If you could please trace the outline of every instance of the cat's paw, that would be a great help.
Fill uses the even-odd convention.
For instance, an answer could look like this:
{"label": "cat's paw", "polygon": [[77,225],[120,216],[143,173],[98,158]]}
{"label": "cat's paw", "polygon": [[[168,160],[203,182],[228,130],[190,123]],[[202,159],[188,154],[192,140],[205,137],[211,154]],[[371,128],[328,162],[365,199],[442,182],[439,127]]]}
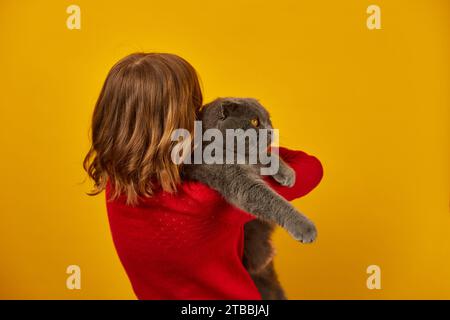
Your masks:
{"label": "cat's paw", "polygon": [[278,173],[273,176],[273,177],[280,185],[290,187],[294,186],[296,180],[296,176],[295,171],[291,168],[287,166],[283,167],[280,167],[280,169]]}
{"label": "cat's paw", "polygon": [[317,236],[317,230],[315,226],[312,222],[308,220],[304,220],[299,223],[295,229],[291,234],[295,239],[305,244],[314,242]]}

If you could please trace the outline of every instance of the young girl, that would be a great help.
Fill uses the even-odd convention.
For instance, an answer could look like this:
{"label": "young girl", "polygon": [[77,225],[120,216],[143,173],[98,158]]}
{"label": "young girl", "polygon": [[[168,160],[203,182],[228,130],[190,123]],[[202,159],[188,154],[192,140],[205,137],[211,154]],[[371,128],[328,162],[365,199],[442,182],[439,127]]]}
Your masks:
{"label": "young girl", "polygon": [[[94,195],[106,190],[106,202],[111,231],[117,252],[130,280],[135,293],[139,299],[261,299],[261,296],[242,263],[244,232],[244,224],[255,218],[250,214],[242,211],[229,204],[215,191],[197,182],[180,181],[180,168],[171,161],[171,150],[175,143],[171,141],[171,132],[178,128],[185,128],[193,134],[194,121],[202,104],[202,94],[196,71],[187,61],[173,54],[137,53],[126,57],[113,66],[106,79],[95,107],[92,123],[92,146],[84,161],[84,167],[95,183]],[[317,159],[300,151],[292,151],[280,148],[280,156],[297,172],[296,184],[290,188],[281,186],[268,177],[266,182],[281,195],[290,200],[303,196],[313,189],[320,181],[322,176],[322,167]]]}

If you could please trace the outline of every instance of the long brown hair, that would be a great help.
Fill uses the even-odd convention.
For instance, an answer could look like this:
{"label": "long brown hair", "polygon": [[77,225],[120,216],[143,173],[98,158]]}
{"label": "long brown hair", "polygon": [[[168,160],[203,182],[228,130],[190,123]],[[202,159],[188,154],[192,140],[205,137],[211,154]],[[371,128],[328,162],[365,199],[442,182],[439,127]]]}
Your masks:
{"label": "long brown hair", "polygon": [[90,194],[97,194],[105,189],[109,180],[113,189],[109,199],[114,199],[122,194],[126,195],[127,204],[135,204],[140,196],[148,197],[152,195],[156,187],[161,187],[164,191],[175,192],[180,181],[180,168],[171,161],[171,150],[174,144],[171,140],[172,131],[179,128],[186,129],[193,134],[196,115],[202,104],[202,93],[196,71],[187,61],[177,55],[161,53],[135,53],[124,58],[114,65],[107,76],[94,110],[92,121],[92,145],[84,160],[84,169],[94,181],[94,189]]}

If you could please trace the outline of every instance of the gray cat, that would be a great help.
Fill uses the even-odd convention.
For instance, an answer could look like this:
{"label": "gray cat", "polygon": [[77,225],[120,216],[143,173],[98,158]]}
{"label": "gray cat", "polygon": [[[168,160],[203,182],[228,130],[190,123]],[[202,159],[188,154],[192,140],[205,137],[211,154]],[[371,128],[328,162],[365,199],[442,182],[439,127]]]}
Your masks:
{"label": "gray cat", "polygon": [[[306,217],[295,209],[289,202],[279,195],[266,184],[261,177],[260,170],[264,165],[260,163],[251,164],[249,156],[249,150],[255,150],[261,138],[261,132],[257,130],[257,141],[246,140],[245,151],[245,164],[226,164],[224,159],[224,164],[188,164],[183,167],[183,176],[187,179],[199,181],[218,191],[227,201],[242,210],[254,215],[258,218],[246,224],[244,234],[244,253],[243,262],[262,296],[263,299],[286,299],[284,292],[277,278],[272,261],[273,249],[270,242],[270,238],[275,226],[279,225],[288,231],[293,238],[303,243],[310,243],[316,238],[317,232],[313,223]],[[204,106],[199,116],[203,126],[203,132],[211,128],[219,129],[226,136],[225,129],[272,129],[269,113],[257,100],[249,98],[219,98]],[[283,186],[293,186],[295,182],[295,172],[284,162],[279,157],[279,164],[278,171],[271,176]],[[228,151],[224,142],[224,155]],[[271,143],[268,138],[266,147]],[[208,144],[203,143],[203,150]],[[231,150],[236,153],[236,158],[238,150]]]}

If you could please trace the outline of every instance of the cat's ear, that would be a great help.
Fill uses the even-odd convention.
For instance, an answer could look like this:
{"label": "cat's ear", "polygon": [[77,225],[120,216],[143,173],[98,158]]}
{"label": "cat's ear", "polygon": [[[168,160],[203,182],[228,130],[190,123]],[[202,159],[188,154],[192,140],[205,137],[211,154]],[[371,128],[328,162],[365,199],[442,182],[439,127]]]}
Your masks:
{"label": "cat's ear", "polygon": [[226,101],[222,101],[219,108],[219,118],[222,120],[226,119],[231,113],[234,110],[238,107],[238,104],[237,103],[233,101],[225,100]]}

